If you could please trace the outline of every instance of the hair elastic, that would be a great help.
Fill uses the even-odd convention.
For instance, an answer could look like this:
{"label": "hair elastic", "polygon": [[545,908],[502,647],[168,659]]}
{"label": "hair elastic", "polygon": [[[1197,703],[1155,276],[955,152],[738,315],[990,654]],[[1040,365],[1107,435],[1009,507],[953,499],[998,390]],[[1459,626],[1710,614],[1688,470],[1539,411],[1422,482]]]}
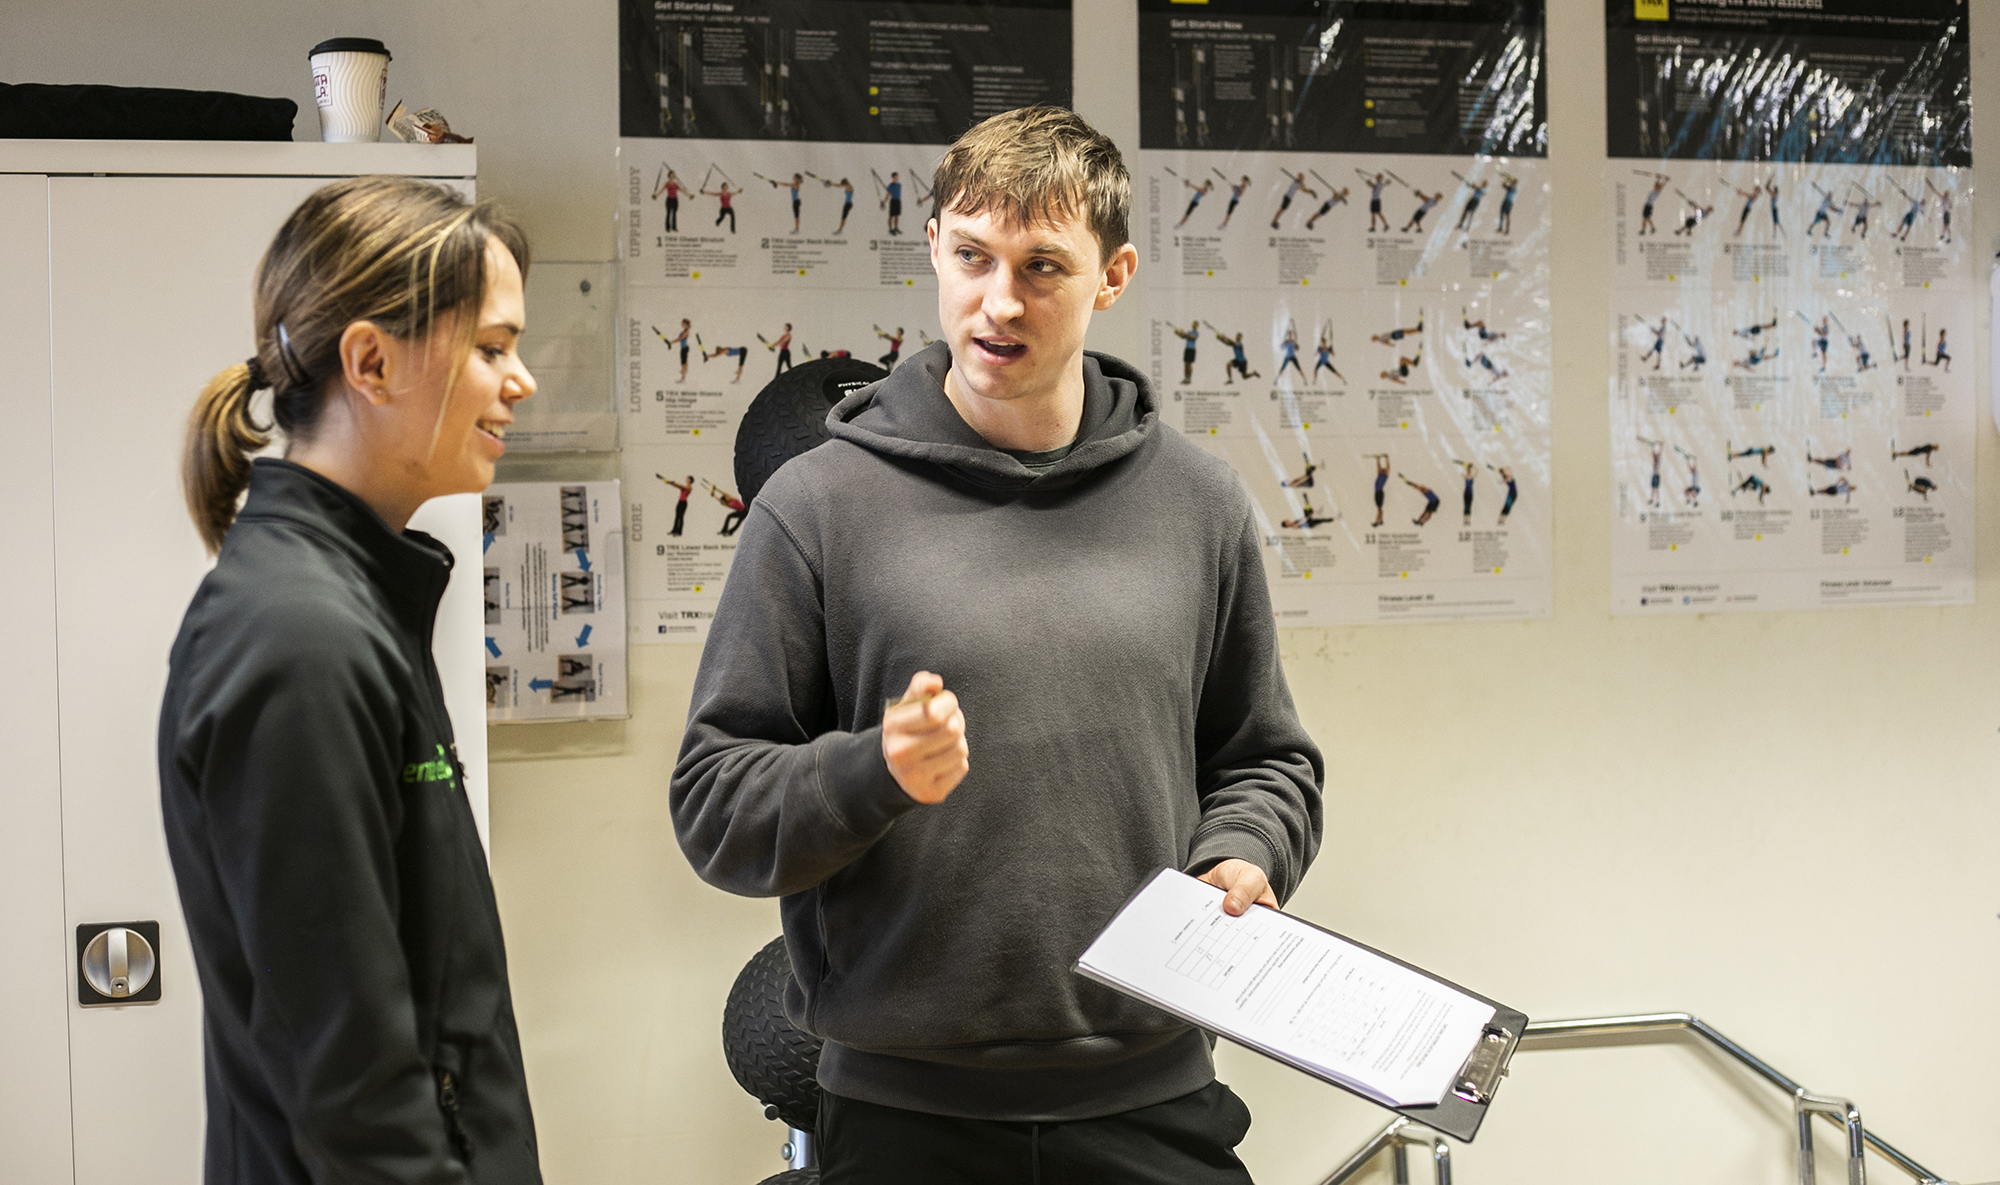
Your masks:
{"label": "hair elastic", "polygon": [[258,356],[253,355],[246,360],[245,365],[248,372],[248,386],[252,392],[272,386],[262,367]]}

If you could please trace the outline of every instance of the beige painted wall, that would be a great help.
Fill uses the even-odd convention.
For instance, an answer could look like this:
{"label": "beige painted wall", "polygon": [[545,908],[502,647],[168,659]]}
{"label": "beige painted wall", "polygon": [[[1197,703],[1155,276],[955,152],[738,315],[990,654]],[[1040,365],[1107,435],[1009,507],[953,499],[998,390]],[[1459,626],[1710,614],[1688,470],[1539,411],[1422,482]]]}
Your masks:
{"label": "beige painted wall", "polygon": [[[1556,605],[1543,622],[1289,631],[1286,664],[1304,718],[1329,755],[1327,844],[1292,908],[1544,1016],[1690,1009],[1816,1089],[1854,1096],[1872,1127],[1934,1169],[1963,1182],[2000,1177],[2000,1125],[1979,1095],[2000,1062],[2000,793],[2000,583],[1982,579],[1980,607],[1641,619],[1610,618],[1606,433],[1600,7],[1589,0],[1551,0],[1550,126],[1555,180]],[[753,1182],[777,1170],[780,1132],[727,1077],[718,1042],[720,1001],[742,960],[777,931],[775,903],[734,899],[698,884],[675,848],[664,796],[697,655],[685,647],[635,649],[629,723],[496,729],[492,775],[493,857],[550,1182]],[[217,87],[298,98],[301,139],[315,136],[303,51],[325,35],[379,35],[395,50],[391,93],[440,107],[481,146],[481,189],[520,209],[542,258],[605,259],[612,248],[615,35],[612,3],[477,2],[10,0],[0,18],[0,79]],[[1478,1144],[1458,1150],[1458,1178],[1478,1184],[1706,1180],[1776,1185],[1789,1179],[1789,1121],[1780,1098],[1690,1048],[1672,1047],[1524,1054]],[[1244,1153],[1264,1185],[1310,1185],[1380,1121],[1380,1112],[1257,1058],[1225,1048],[1222,1069],[1258,1115]],[[1129,146],[1136,136],[1131,0],[1079,0],[1079,39],[1100,69],[1079,81],[1078,107]],[[1973,241],[1991,249],[2000,230],[2000,142],[1991,118],[1978,131]],[[1981,426],[1981,570],[2000,559],[2000,436]],[[1975,99],[1990,98],[2000,40],[2000,0],[1973,0]],[[1101,320],[1094,345],[1136,354],[1135,302]]]}

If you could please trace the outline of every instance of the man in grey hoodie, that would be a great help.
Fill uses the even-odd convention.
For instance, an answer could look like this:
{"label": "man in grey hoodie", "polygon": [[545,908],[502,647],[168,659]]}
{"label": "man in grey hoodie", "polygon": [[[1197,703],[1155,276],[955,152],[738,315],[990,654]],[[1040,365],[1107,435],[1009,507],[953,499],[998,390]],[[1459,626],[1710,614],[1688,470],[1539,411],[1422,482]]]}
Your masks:
{"label": "man in grey hoodie", "polygon": [[1251,503],[1228,468],[1159,422],[1155,393],[1138,370],[1082,348],[1090,317],[1122,294],[1138,265],[1127,235],[1131,183],[1115,146],[1068,110],[1040,106],[997,115],[967,132],[939,163],[929,237],[945,337],[834,407],[830,441],[779,470],[754,500],[702,660],[670,798],[680,845],[704,880],[741,895],[778,895],[795,976],[787,1003],[794,1020],[822,1038],[820,1149],[823,1182],[1248,1181],[1233,1149],[1248,1129],[1248,1109],[1215,1078],[1209,1042],[1199,1030],[1071,971],[1090,939],[1160,866],[1179,867],[1227,890],[1227,911],[1277,905],[1297,887],[1321,838],[1321,755],[1297,719],[1281,669]]}

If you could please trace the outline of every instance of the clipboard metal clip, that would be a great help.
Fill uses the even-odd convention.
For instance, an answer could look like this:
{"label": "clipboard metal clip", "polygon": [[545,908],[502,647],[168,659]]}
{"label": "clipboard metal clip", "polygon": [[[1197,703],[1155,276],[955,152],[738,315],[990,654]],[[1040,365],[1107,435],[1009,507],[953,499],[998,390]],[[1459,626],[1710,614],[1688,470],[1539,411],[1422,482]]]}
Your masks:
{"label": "clipboard metal clip", "polygon": [[1519,1034],[1499,1025],[1488,1025],[1457,1075],[1453,1093],[1464,1101],[1481,1104],[1489,1103],[1497,1091],[1500,1079],[1506,1076],[1510,1059],[1518,1045]]}

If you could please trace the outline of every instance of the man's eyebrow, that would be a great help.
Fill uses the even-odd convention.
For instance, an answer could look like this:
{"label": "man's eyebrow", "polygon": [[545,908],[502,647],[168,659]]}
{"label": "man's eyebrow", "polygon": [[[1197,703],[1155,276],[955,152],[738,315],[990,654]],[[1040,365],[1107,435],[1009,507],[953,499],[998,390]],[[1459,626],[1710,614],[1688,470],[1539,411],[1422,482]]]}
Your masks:
{"label": "man's eyebrow", "polygon": [[[1075,256],[1069,249],[1054,241],[1044,241],[1028,249],[1028,254],[1053,257],[1066,262],[1074,261]],[[991,253],[990,246],[973,234],[955,228],[949,232],[952,238],[963,244]]]}

